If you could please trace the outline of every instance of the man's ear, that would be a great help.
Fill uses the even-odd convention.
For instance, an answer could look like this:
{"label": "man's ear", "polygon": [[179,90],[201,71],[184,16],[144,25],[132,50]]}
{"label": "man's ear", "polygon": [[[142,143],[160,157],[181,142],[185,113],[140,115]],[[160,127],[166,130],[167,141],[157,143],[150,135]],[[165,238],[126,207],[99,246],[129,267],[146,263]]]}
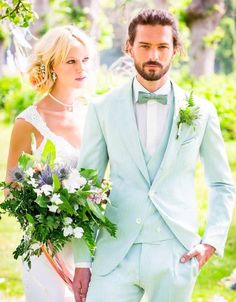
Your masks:
{"label": "man's ear", "polygon": [[133,57],[133,47],[131,46],[129,41],[127,41],[126,44],[126,52],[129,56]]}

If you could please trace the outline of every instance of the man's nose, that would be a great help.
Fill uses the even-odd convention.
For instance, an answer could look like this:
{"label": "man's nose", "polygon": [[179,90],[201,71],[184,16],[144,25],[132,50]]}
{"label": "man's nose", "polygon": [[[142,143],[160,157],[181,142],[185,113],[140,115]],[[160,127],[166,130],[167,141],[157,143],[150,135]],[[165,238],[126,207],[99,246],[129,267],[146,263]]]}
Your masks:
{"label": "man's nose", "polygon": [[154,49],[151,49],[150,54],[150,59],[153,61],[158,61],[159,57],[159,53],[157,49],[156,48],[152,48]]}

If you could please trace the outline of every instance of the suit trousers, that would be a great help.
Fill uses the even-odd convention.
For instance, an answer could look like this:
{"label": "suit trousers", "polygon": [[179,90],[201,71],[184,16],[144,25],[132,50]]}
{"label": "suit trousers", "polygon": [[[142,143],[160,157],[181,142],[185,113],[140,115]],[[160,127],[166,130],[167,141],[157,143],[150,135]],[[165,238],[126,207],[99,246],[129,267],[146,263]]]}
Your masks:
{"label": "suit trousers", "polygon": [[[136,302],[140,301],[144,302],[186,302],[190,300],[191,295],[198,273],[198,262],[196,258],[193,258],[185,264],[180,263],[180,259],[183,254],[187,252],[184,246],[175,238],[154,243],[137,243],[133,244],[126,256],[118,266],[112,271],[105,275],[99,275],[99,272],[93,271],[91,280],[87,296],[86,302]],[[107,255],[107,257],[112,257],[112,255]]]}

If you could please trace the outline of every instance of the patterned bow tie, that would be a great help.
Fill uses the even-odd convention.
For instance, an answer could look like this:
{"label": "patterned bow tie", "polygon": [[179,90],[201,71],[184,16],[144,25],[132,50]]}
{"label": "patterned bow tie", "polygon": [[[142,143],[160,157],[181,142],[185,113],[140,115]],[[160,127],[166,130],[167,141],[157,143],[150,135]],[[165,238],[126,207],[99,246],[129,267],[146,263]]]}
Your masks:
{"label": "patterned bow tie", "polygon": [[157,95],[154,93],[148,93],[140,91],[139,90],[138,98],[138,102],[139,104],[143,104],[149,101],[150,100],[156,101],[164,105],[168,104],[167,103],[167,95]]}

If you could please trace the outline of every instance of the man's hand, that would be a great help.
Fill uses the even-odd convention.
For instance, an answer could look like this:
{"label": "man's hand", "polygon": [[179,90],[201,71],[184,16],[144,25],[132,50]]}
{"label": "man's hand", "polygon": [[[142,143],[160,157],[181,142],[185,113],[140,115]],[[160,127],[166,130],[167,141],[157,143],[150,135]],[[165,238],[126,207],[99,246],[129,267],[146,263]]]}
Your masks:
{"label": "man's hand", "polygon": [[91,277],[91,273],[89,268],[76,268],[75,271],[73,282],[73,288],[75,300],[77,302],[85,302],[86,297],[89,284]]}
{"label": "man's hand", "polygon": [[198,260],[199,266],[199,271],[202,267],[214,253],[215,252],[215,248],[212,246],[208,244],[198,244],[191,250],[187,253],[182,256],[180,260],[181,263],[184,263],[188,261],[193,257],[194,257]]}

